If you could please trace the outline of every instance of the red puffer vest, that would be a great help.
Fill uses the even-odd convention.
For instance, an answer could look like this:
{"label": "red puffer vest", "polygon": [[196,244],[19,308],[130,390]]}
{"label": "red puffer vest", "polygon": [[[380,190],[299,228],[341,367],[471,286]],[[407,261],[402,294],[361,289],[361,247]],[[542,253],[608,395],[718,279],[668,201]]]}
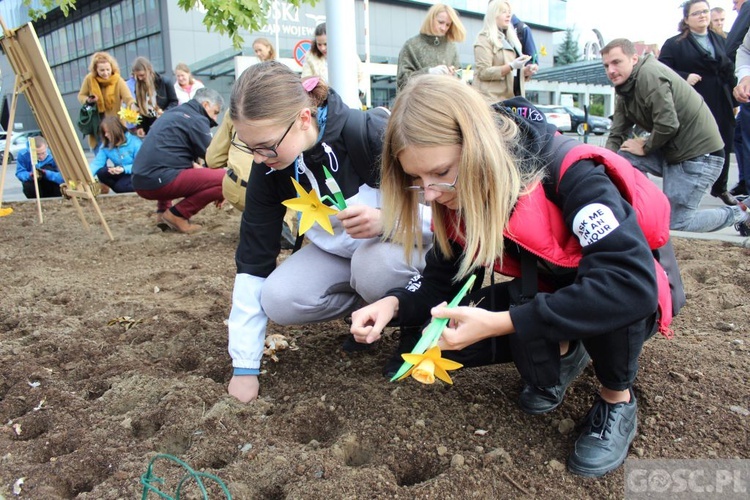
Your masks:
{"label": "red puffer vest", "polygon": [[[552,140],[555,156],[550,166],[550,173],[553,177],[555,190],[559,188],[559,183],[568,168],[582,160],[590,160],[605,167],[607,173],[622,195],[635,210],[638,222],[652,250],[660,248],[669,242],[670,205],[668,199],[646,176],[617,154],[606,149],[579,143],[578,141],[557,136]],[[539,258],[564,268],[577,268],[582,257],[582,248],[578,239],[565,224],[561,209],[546,197],[544,186],[540,184],[528,194],[520,197],[504,233],[505,237],[521,246]],[[673,316],[673,302],[668,275],[658,260],[654,259],[658,288],[659,332],[667,338],[672,338],[673,333],[669,327]],[[494,264],[495,271],[508,276],[521,277],[521,264],[518,259],[505,255],[501,266],[499,260]],[[540,283],[539,289],[545,289],[544,284]],[[462,245],[462,239],[455,238]]]}

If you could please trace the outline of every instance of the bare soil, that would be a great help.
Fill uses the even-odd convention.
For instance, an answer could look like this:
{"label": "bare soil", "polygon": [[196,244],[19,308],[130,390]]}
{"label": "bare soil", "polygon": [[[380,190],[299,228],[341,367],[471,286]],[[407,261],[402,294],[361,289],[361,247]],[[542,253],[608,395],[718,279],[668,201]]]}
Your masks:
{"label": "bare soil", "polygon": [[[231,371],[226,345],[226,325],[235,271],[234,257],[240,216],[236,211],[208,207],[194,219],[207,229],[191,237],[155,228],[152,203],[133,196],[102,196],[99,202],[117,240],[109,242],[89,206],[83,206],[93,230],[85,232],[70,200],[43,201],[44,225],[38,225],[34,203],[10,203],[16,212],[0,220],[0,497],[40,499],[74,498],[129,499],[141,497],[141,476],[157,453],[174,454],[196,470],[220,477],[236,499],[425,498],[621,498],[624,493],[622,469],[596,481],[568,474],[564,465],[578,432],[573,427],[587,412],[597,387],[591,366],[571,387],[561,408],[547,416],[528,416],[515,404],[521,385],[513,365],[454,371],[454,385],[423,386],[410,379],[394,385],[381,376],[381,367],[397,342],[388,337],[371,351],[348,356],[339,350],[348,327],[341,321],[287,328],[272,325],[269,333],[282,333],[296,349],[278,352],[278,362],[265,358],[259,401],[243,406],[225,394]],[[750,251],[721,242],[677,239],[675,243],[689,302],[674,322],[675,339],[654,338],[646,344],[635,389],[639,402],[639,432],[630,452],[630,458],[750,458],[748,442],[750,286]],[[173,497],[183,472],[165,460],[157,460],[153,471],[166,482],[156,486]],[[193,483],[187,481],[182,498],[201,498]],[[210,498],[222,498],[217,486],[209,486]]]}

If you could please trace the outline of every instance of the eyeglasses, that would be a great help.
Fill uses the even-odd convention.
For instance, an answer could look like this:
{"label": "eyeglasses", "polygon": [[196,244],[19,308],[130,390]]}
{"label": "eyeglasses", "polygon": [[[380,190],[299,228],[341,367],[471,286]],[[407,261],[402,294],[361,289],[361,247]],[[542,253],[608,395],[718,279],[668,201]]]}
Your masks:
{"label": "eyeglasses", "polygon": [[251,148],[245,144],[237,141],[237,136],[236,131],[234,132],[230,143],[239,150],[252,155],[258,154],[266,158],[274,158],[278,157],[277,149],[289,132],[297,120],[296,119],[291,123],[282,136],[274,146],[270,147],[263,147]]}
{"label": "eyeglasses", "polygon": [[689,16],[693,17],[704,16],[709,14],[710,12],[710,10],[706,9],[705,10],[697,11],[690,13]]}
{"label": "eyeglasses", "polygon": [[443,193],[448,192],[452,192],[456,190],[455,186],[457,182],[458,178],[458,173],[456,179],[451,183],[432,183],[425,186],[414,185],[406,186],[405,188],[407,191],[423,193],[428,189]]}

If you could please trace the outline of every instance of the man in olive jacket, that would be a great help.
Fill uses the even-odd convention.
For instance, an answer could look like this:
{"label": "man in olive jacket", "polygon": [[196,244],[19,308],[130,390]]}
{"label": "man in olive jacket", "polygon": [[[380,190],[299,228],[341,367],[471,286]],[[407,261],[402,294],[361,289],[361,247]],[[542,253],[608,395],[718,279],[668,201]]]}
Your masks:
{"label": "man in olive jacket", "polygon": [[[711,232],[733,225],[748,224],[748,215],[743,205],[698,210],[700,201],[720,174],[724,159],[724,145],[714,118],[700,95],[681,77],[650,54],[639,58],[631,41],[624,39],[615,39],[601,49],[602,60],[608,77],[614,85],[617,95],[612,127],[606,146],[627,159],[640,170],[663,178],[663,189],[671,205],[671,229],[696,232]],[[635,125],[649,133],[648,137],[629,138]]]}

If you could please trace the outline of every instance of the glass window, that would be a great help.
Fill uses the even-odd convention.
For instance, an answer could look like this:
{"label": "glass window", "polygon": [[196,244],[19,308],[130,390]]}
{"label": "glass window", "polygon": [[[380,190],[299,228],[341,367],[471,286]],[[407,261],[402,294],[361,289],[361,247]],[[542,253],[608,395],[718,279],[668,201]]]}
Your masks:
{"label": "glass window", "polygon": [[89,62],[86,58],[82,58],[77,61],[75,66],[73,67],[77,75],[73,81],[82,83],[89,71],[88,64],[89,66]]}
{"label": "glass window", "polygon": [[165,73],[163,51],[162,39],[160,34],[149,37],[149,54],[148,56],[156,72],[161,73]]}
{"label": "glass window", "polygon": [[102,43],[102,48],[108,48],[113,45],[113,41],[112,22],[110,13],[110,9],[111,8],[107,7],[100,12]]}
{"label": "glass window", "polygon": [[146,16],[146,0],[134,0],[133,5],[134,5],[135,23],[136,36],[139,37],[146,35],[148,31]]}
{"label": "glass window", "polygon": [[69,54],[69,45],[68,45],[66,29],[63,28],[59,30],[60,59],[59,63],[60,62],[64,62],[69,60],[73,54]]}
{"label": "glass window", "polygon": [[51,57],[51,64],[60,64],[60,53],[59,38],[59,34],[57,30],[51,33],[52,50]]}
{"label": "glass window", "polygon": [[147,17],[148,33],[155,33],[161,30],[160,16],[159,3],[157,0],[146,0],[146,12],[148,13]]}
{"label": "glass window", "polygon": [[84,40],[84,34],[83,25],[82,21],[77,21],[75,24],[76,41],[77,53],[78,56],[82,56],[86,55],[86,46]]}
{"label": "glass window", "polygon": [[69,57],[73,58],[77,57],[77,43],[75,35],[75,29],[73,24],[70,24],[65,28],[66,32],[66,36],[67,40]]}
{"label": "glass window", "polygon": [[63,90],[61,85],[62,81],[62,66],[57,66],[53,68],[52,69],[53,76],[62,94],[65,91]]}
{"label": "glass window", "polygon": [[135,60],[137,56],[142,55],[137,52],[136,42],[133,41],[125,45],[126,60],[131,61]]}
{"label": "glass window", "polygon": [[121,66],[121,75],[126,81],[129,77],[131,72],[132,59],[127,59],[125,51],[125,45],[121,45],[114,48],[114,56]]}
{"label": "glass window", "polygon": [[67,63],[62,65],[62,82],[58,82],[60,89],[61,89],[61,93],[65,93],[70,92],[72,87],[71,82],[71,65]]}
{"label": "glass window", "polygon": [[135,36],[135,30],[133,6],[133,0],[122,0],[121,5],[122,20],[124,41],[134,40]]}
{"label": "glass window", "polygon": [[84,52],[77,54],[80,56],[87,55],[96,51],[100,49],[100,45],[93,45],[93,32],[91,19],[90,17],[86,17],[82,19],[83,36],[84,42]]}
{"label": "glass window", "polygon": [[123,34],[123,29],[122,22],[117,22],[122,19],[122,17],[120,4],[116,4],[111,7],[111,14],[114,21],[112,25],[113,37],[114,44],[118,44],[123,43],[124,39]]}
{"label": "glass window", "polygon": [[97,50],[102,50],[104,49],[101,30],[101,24],[99,15],[97,13],[90,16],[91,20],[92,30],[92,39],[93,47]]}
{"label": "glass window", "polygon": [[149,42],[148,38],[139,38],[136,42],[136,50],[137,54],[145,57],[149,57],[150,52],[149,51]]}

